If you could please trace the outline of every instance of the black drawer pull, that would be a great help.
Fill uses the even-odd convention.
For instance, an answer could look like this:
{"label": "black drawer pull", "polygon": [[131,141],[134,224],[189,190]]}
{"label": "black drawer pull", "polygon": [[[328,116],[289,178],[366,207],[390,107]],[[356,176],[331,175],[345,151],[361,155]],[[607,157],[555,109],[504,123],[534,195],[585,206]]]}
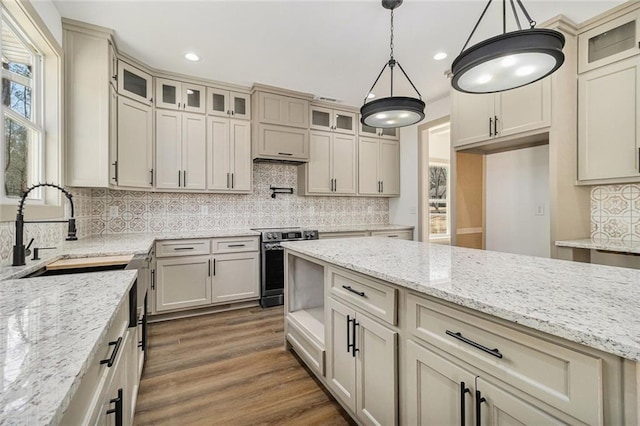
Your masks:
{"label": "black drawer pull", "polygon": [[114,363],[121,345],[123,339],[124,338],[120,337],[115,341],[109,342],[109,346],[115,346],[115,347],[109,359],[104,359],[100,361],[100,364],[107,364],[107,367],[111,367]]}
{"label": "black drawer pull", "polygon": [[446,329],[446,334],[452,337],[472,346],[498,358],[504,358],[497,348],[491,349],[462,336],[461,332],[453,332]]}
{"label": "black drawer pull", "polygon": [[228,245],[229,248],[238,247],[245,247],[245,244],[232,244]]}
{"label": "black drawer pull", "polygon": [[343,285],[342,287],[347,290],[362,297],[366,297],[364,292],[361,292],[354,289],[350,286]]}
{"label": "black drawer pull", "polygon": [[123,426],[123,388],[118,388],[118,394],[117,398],[110,399],[110,404],[115,403],[115,408],[107,410],[106,413],[107,415],[111,414],[115,414],[115,426]]}
{"label": "black drawer pull", "polygon": [[192,250],[195,248],[193,247],[176,247],[172,249],[176,251],[183,250]]}
{"label": "black drawer pull", "polygon": [[290,156],[294,155],[291,153],[281,152],[277,153],[280,155]]}

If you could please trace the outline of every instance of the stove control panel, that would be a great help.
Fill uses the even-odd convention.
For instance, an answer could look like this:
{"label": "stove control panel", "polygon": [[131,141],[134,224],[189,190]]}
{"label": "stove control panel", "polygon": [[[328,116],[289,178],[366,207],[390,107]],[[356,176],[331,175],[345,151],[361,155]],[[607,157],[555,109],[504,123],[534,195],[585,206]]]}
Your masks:
{"label": "stove control panel", "polygon": [[315,240],[319,238],[318,235],[318,231],[316,230],[306,230],[304,231],[303,232],[303,239],[306,240]]}

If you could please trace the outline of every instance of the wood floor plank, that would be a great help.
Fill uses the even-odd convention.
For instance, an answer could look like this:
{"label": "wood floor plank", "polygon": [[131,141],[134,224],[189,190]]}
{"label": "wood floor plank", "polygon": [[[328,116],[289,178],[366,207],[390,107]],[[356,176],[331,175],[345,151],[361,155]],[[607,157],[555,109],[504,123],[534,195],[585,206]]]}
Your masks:
{"label": "wood floor plank", "polygon": [[140,386],[136,409],[135,425],[323,425],[351,425],[355,424],[335,400],[323,390],[295,356],[284,348],[284,320],[282,307],[263,309],[254,307],[240,310],[150,324],[148,357]]}

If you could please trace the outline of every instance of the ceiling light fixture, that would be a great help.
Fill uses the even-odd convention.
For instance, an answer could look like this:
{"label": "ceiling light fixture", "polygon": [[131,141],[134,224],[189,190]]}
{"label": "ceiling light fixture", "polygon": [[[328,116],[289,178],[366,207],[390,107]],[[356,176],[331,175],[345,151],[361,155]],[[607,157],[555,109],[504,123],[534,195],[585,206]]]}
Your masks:
{"label": "ceiling light fixture", "polygon": [[531,19],[521,0],[515,0],[530,24],[530,29],[522,29],[516,8],[513,0],[509,0],[518,30],[506,32],[506,0],[503,0],[503,33],[483,41],[467,49],[468,44],[493,0],[489,0],[459,55],[452,63],[452,86],[457,90],[468,93],[491,93],[509,90],[535,82],[555,72],[564,62],[563,48],[565,43],[565,38],[562,33],[549,29],[535,29],[536,22]]}
{"label": "ceiling light fixture", "polygon": [[192,61],[199,61],[200,59],[200,57],[196,54],[192,52],[189,52],[184,55],[187,60]]}
{"label": "ceiling light fixture", "polygon": [[[416,123],[422,120],[425,116],[424,112],[425,104],[421,99],[421,95],[400,64],[394,59],[393,29],[394,9],[398,7],[402,4],[402,0],[382,0],[382,6],[386,9],[391,10],[390,43],[390,59],[383,67],[370,90],[366,93],[371,94],[373,90],[386,68],[389,67],[391,76],[390,96],[372,101],[367,103],[369,96],[365,97],[363,105],[360,110],[362,116],[360,121],[367,126],[379,128],[394,128],[408,126]],[[395,65],[397,65],[418,95],[419,98],[393,96],[393,74]]]}
{"label": "ceiling light fixture", "polygon": [[439,52],[435,54],[433,58],[434,60],[439,61],[444,59],[448,56],[447,53],[443,52]]}

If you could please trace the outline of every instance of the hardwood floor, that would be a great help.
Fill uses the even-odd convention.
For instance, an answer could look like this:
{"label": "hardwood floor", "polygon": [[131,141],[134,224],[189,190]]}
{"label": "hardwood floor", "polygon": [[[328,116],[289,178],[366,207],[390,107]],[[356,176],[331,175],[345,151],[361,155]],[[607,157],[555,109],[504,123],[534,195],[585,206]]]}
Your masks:
{"label": "hardwood floor", "polygon": [[142,378],[136,408],[135,425],[351,425],[355,424],[335,400],[326,393],[292,353],[284,349],[284,323],[282,307],[263,309],[257,307],[153,324],[149,326],[150,349]]}

